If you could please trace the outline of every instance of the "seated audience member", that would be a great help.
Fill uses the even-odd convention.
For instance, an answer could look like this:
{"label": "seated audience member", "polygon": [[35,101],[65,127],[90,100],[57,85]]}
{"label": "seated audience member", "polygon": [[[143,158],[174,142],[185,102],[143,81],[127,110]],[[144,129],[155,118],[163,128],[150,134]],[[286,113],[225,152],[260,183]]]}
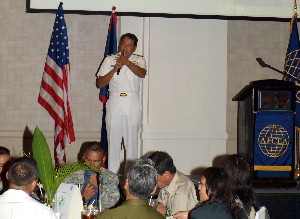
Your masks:
{"label": "seated audience member", "polygon": [[0,146],[0,195],[8,189],[8,182],[6,177],[6,173],[8,168],[9,163],[11,156],[10,158],[10,153],[9,149],[8,149],[4,147]]}
{"label": "seated audience member", "polygon": [[[106,158],[104,154],[104,149],[100,142],[90,142],[85,149],[83,153],[83,161],[88,165],[101,170],[101,174],[98,174],[93,171],[77,171],[76,173],[72,174],[64,181],[65,183],[78,184],[82,185],[82,191],[81,193],[85,204],[88,205],[98,202],[98,207],[102,210],[107,209],[113,207],[118,203],[120,196],[120,192],[118,187],[119,181],[117,175],[107,169],[101,167]],[[97,180],[97,176],[99,177]]]}
{"label": "seated audience member", "polygon": [[203,174],[199,183],[199,193],[201,204],[190,212],[190,218],[193,219],[220,219],[218,218],[227,219],[240,219],[245,218],[244,210],[237,205],[234,198],[235,196],[231,189],[229,180],[227,175],[222,168],[209,167],[203,173]]}
{"label": "seated audience member", "polygon": [[164,152],[156,151],[148,157],[153,161],[158,174],[158,187],[161,189],[159,193],[157,209],[162,215],[170,215],[176,212],[181,211],[188,211],[195,207],[198,202],[197,199],[195,187],[192,181],[182,173],[178,171],[174,165],[173,160],[168,153]]}
{"label": "seated audience member", "polygon": [[135,219],[162,219],[166,218],[158,212],[153,207],[149,206],[147,198],[152,194],[155,193],[157,182],[157,173],[155,169],[151,160],[147,159],[139,159],[134,161],[132,165],[129,169],[127,173],[127,177],[125,183],[124,188],[126,192],[126,201],[120,206],[114,209],[107,210],[100,214],[97,218],[100,219],[128,219],[126,218]]}
{"label": "seated audience member", "polygon": [[250,167],[246,160],[245,160],[239,155],[235,154],[226,156],[224,160],[223,165],[225,171],[229,177],[231,184],[236,195],[236,203],[245,210],[248,219],[255,219],[255,208],[257,208],[256,198],[251,184],[250,175]]}
{"label": "seated audience member", "polygon": [[30,195],[35,188],[38,181],[38,172],[37,165],[35,160],[27,157],[23,157],[15,160],[10,166],[7,175],[9,182],[9,189],[0,196],[0,218],[3,219],[52,219],[56,219],[55,213],[52,210],[52,209],[33,199]]}

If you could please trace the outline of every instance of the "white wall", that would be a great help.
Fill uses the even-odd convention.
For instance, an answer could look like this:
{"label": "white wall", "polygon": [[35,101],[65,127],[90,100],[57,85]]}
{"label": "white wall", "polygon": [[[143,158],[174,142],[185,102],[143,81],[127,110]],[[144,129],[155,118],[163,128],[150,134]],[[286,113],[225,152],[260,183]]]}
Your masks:
{"label": "white wall", "polygon": [[[166,150],[172,155],[178,168],[188,174],[195,167],[210,165],[215,155],[225,152],[226,133],[225,129],[226,89],[226,49],[227,21],[181,19],[121,17],[119,24],[120,34],[126,32],[134,32],[140,39],[138,53],[145,55],[149,66],[148,75],[143,81],[143,130],[140,154],[153,150]],[[38,126],[45,135],[51,151],[53,153],[53,138],[54,122],[46,110],[37,103],[38,96],[47,50],[55,16],[55,14],[35,13],[31,14],[25,13],[25,1],[2,1],[0,11],[3,15],[0,21],[0,116],[0,144],[11,149],[13,156],[21,156],[25,146],[30,147],[30,143],[35,126]],[[68,31],[71,68],[71,106],[75,131],[76,141],[66,148],[67,161],[75,161],[81,144],[87,141],[100,140],[102,105],[98,99],[99,90],[95,86],[95,72],[103,57],[109,20],[109,16],[65,14]],[[181,163],[182,158],[189,161]]]}
{"label": "white wall", "polygon": [[[143,18],[121,17],[121,32],[136,32],[140,40],[143,39],[144,45],[138,44],[144,48],[140,53],[144,54],[148,61],[148,77],[144,79],[143,102],[144,111],[141,150],[142,154],[155,150],[167,151],[174,159],[177,168],[187,174],[197,168],[211,165],[214,158],[219,155],[226,153],[226,107],[227,75],[227,21],[213,20],[176,19],[160,18]],[[147,37],[145,41],[143,36]]]}

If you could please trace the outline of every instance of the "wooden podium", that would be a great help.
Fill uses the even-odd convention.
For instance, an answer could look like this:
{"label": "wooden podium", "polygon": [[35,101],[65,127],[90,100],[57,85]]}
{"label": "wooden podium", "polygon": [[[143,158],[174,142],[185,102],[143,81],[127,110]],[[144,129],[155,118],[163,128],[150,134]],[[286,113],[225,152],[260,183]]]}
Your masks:
{"label": "wooden podium", "polygon": [[238,102],[238,153],[242,155],[249,162],[251,169],[251,173],[254,186],[266,186],[287,187],[296,186],[296,182],[294,179],[295,157],[295,130],[294,126],[295,116],[295,100],[297,88],[294,83],[281,80],[270,79],[266,80],[253,81],[242,89],[232,100]]}

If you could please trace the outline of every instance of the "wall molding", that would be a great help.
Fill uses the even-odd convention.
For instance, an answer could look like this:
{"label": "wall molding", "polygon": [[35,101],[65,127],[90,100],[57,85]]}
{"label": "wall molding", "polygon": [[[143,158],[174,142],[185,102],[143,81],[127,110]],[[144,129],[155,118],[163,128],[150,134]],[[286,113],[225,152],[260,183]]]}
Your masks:
{"label": "wall molding", "polygon": [[[32,133],[33,136],[33,130],[30,134],[31,131],[26,133],[25,132],[24,130],[20,131],[22,130],[15,131],[1,130],[0,133],[0,138],[27,138],[31,136]],[[75,132],[75,136],[76,140],[81,139],[95,139],[99,138],[100,140],[100,134],[102,133],[96,132]],[[45,138],[53,138],[54,134],[54,131],[43,131]]]}
{"label": "wall molding", "polygon": [[208,133],[195,133],[171,132],[163,132],[165,133],[159,132],[143,132],[142,134],[141,132],[142,140],[227,140],[228,136],[228,134],[226,133],[218,132],[212,133],[214,132]]}

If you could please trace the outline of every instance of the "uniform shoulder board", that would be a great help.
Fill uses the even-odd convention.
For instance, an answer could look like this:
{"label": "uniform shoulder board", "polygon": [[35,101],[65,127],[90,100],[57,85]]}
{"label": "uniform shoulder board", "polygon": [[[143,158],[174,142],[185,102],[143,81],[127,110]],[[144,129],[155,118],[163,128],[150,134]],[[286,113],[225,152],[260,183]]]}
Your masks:
{"label": "uniform shoulder board", "polygon": [[143,55],[135,54],[133,54],[139,57],[145,57]]}
{"label": "uniform shoulder board", "polygon": [[113,53],[115,54],[110,54],[105,57],[114,56],[118,54],[119,53]]}

